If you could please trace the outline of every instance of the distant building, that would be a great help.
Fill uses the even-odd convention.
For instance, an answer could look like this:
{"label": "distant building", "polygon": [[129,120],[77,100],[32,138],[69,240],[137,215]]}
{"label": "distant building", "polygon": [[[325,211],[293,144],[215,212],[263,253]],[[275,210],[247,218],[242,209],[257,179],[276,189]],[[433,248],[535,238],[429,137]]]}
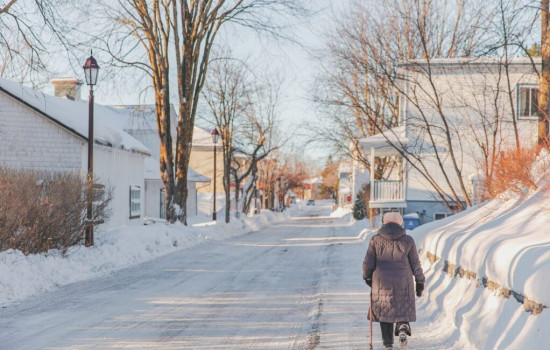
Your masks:
{"label": "distant building", "polygon": [[322,199],[321,196],[321,186],[323,183],[323,181],[321,177],[314,177],[316,178],[311,178],[304,181],[303,182],[305,190],[304,191],[304,200],[312,199],[317,200]]}
{"label": "distant building", "polygon": [[216,181],[216,193],[224,193],[223,180],[224,167],[223,158],[223,151],[221,137],[216,145],[216,173],[214,176],[214,144],[212,141],[212,136],[211,132],[195,125],[193,132],[192,148],[189,165],[192,168],[198,173],[213,180],[210,183],[202,185],[198,190],[199,193],[213,193],[213,181]]}

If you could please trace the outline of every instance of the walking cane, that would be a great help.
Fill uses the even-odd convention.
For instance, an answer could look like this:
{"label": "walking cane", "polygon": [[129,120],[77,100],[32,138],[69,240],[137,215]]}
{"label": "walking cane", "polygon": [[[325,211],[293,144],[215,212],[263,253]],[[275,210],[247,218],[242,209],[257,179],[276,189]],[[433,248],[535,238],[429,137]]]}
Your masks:
{"label": "walking cane", "polygon": [[373,321],[372,302],[372,290],[371,288],[370,299],[369,315],[370,331],[370,350],[374,349],[373,348]]}

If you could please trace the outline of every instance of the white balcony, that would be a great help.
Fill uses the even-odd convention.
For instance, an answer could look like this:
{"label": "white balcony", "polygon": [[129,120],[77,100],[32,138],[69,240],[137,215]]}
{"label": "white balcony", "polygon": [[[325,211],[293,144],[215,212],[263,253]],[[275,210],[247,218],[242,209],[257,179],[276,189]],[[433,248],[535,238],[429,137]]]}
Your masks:
{"label": "white balcony", "polygon": [[371,189],[371,196],[369,206],[372,208],[406,208],[406,204],[403,181],[397,180],[375,180]]}

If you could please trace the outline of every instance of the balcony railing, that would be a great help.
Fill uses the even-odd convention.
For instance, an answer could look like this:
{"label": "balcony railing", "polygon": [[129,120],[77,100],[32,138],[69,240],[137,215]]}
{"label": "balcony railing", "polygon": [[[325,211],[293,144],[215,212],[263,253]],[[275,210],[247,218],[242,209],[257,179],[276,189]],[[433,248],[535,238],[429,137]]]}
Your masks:
{"label": "balcony railing", "polygon": [[372,199],[374,201],[404,201],[403,181],[397,180],[374,180],[374,191]]}

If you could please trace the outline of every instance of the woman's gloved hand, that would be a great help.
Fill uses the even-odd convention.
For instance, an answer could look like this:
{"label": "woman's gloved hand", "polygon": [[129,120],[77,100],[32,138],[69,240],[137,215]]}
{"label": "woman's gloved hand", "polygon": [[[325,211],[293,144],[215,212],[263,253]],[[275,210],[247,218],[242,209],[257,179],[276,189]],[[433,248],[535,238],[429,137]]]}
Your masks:
{"label": "woman's gloved hand", "polygon": [[364,279],[366,283],[369,287],[372,287],[372,279]]}
{"label": "woman's gloved hand", "polygon": [[416,286],[416,294],[419,298],[421,296],[424,289],[424,283],[418,283],[417,281]]}

